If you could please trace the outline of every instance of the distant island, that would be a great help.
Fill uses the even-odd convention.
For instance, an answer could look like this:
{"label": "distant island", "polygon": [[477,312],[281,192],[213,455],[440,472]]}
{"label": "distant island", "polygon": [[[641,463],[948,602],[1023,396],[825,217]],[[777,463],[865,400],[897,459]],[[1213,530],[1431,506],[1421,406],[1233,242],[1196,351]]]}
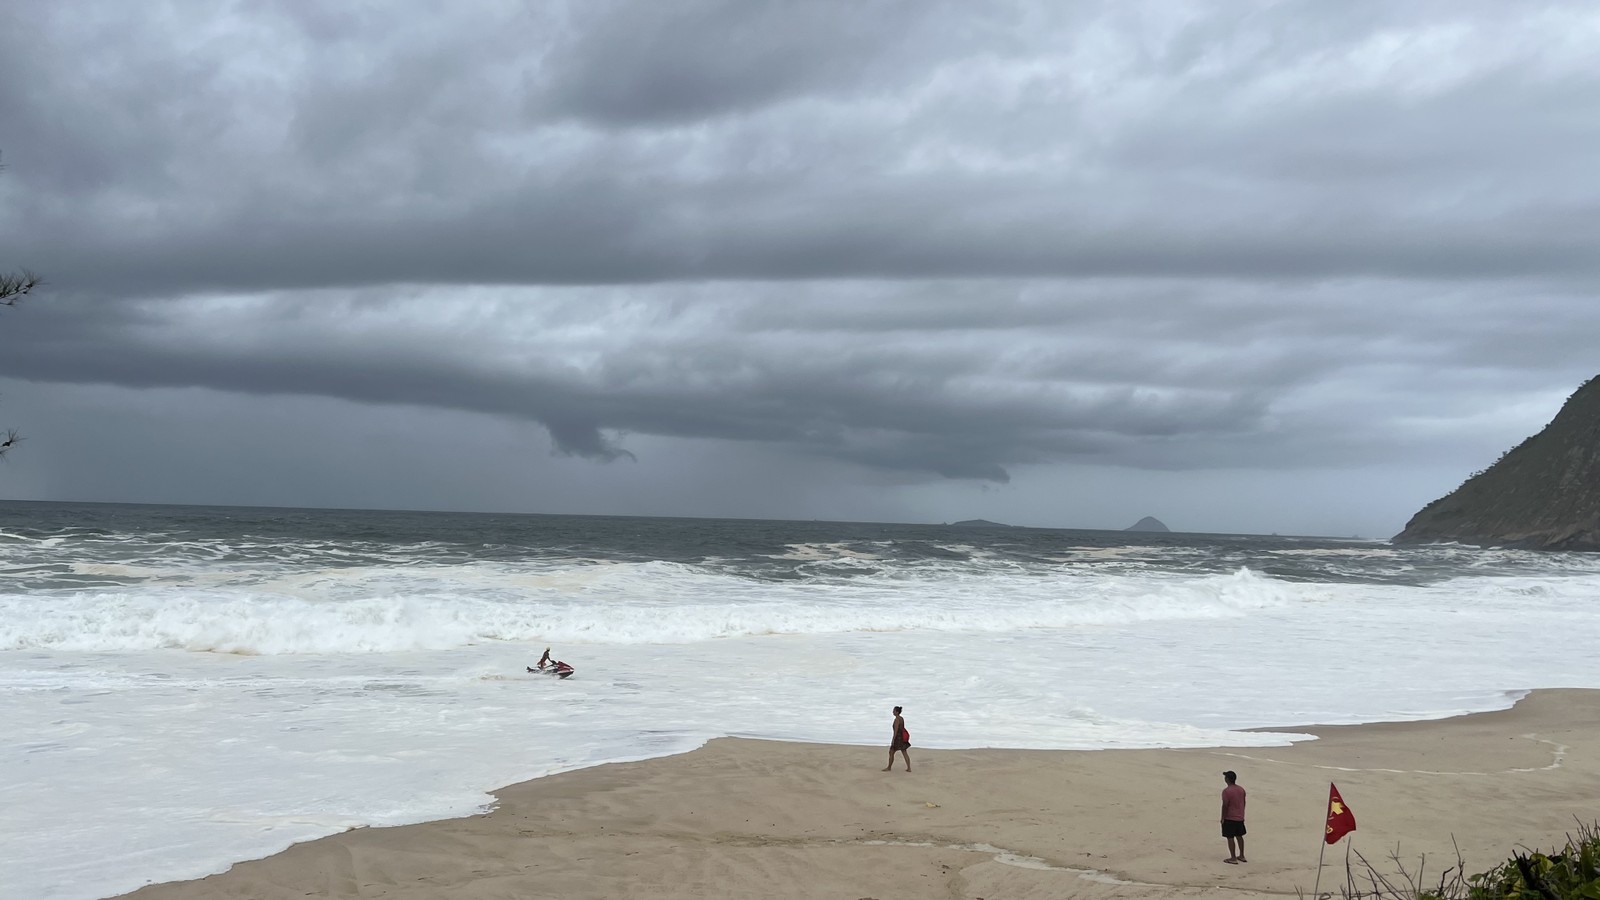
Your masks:
{"label": "distant island", "polygon": [[1136,532],[1170,532],[1170,528],[1162,522],[1154,517],[1146,516],[1137,521],[1135,524],[1123,530],[1125,531]]}
{"label": "distant island", "polygon": [[1432,502],[1415,514],[1393,541],[1397,543],[1459,542],[1476,545],[1555,550],[1600,551],[1600,379],[1599,375],[1581,384],[1544,429],[1506,452],[1489,467],[1471,476],[1452,493]]}
{"label": "distant island", "polygon": [[1009,528],[1014,526],[982,519],[972,519],[959,521],[949,524],[953,527],[973,527],[996,528]]}

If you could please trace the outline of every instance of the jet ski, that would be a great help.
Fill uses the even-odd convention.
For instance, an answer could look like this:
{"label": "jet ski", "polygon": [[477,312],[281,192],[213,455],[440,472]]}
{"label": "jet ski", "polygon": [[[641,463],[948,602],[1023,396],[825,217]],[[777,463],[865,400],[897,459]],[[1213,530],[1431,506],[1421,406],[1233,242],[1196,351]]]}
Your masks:
{"label": "jet ski", "polygon": [[562,661],[552,660],[548,666],[543,668],[527,667],[527,673],[548,675],[563,679],[570,677],[575,671],[574,667]]}

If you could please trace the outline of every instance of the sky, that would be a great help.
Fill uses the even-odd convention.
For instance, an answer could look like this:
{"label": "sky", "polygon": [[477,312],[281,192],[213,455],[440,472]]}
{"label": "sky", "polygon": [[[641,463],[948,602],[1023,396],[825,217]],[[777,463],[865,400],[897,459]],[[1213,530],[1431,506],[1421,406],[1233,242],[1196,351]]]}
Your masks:
{"label": "sky", "polygon": [[0,466],[0,498],[16,499],[935,522],[976,518],[1045,527],[1122,528],[1148,514],[1176,530],[1382,537],[1549,421],[1577,385],[1600,372],[1600,8],[1588,2],[1060,2],[1056,0],[611,0],[433,3],[8,0],[0,19],[0,271],[35,270],[48,284],[0,316],[0,426],[22,435]]}

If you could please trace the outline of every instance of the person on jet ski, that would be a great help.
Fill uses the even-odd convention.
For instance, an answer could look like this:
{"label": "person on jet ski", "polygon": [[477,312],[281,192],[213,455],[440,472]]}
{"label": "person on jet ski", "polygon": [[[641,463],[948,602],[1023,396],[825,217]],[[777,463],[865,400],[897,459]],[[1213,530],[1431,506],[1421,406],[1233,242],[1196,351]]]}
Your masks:
{"label": "person on jet ski", "polygon": [[528,666],[528,672],[544,672],[549,665],[552,672],[564,678],[573,673],[573,667],[563,661],[552,659],[550,648],[546,647],[538,663],[536,669]]}

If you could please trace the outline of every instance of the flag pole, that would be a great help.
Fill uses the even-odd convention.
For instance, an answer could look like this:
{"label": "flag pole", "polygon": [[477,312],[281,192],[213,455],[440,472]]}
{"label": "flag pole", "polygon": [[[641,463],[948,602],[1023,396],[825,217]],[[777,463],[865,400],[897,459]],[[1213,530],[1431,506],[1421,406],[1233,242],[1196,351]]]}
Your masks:
{"label": "flag pole", "polygon": [[1329,827],[1326,822],[1326,816],[1331,808],[1331,801],[1334,784],[1330,781],[1329,805],[1325,805],[1325,828],[1323,833],[1319,834],[1320,841],[1319,856],[1313,891],[1312,900],[1320,900],[1320,879],[1324,865],[1325,852],[1328,843],[1326,837]]}
{"label": "flag pole", "polygon": [[1320,878],[1324,863],[1323,861],[1327,844],[1326,840],[1322,840],[1319,852],[1319,857],[1313,893],[1312,900],[1320,900],[1320,895],[1319,891],[1320,883]]}

